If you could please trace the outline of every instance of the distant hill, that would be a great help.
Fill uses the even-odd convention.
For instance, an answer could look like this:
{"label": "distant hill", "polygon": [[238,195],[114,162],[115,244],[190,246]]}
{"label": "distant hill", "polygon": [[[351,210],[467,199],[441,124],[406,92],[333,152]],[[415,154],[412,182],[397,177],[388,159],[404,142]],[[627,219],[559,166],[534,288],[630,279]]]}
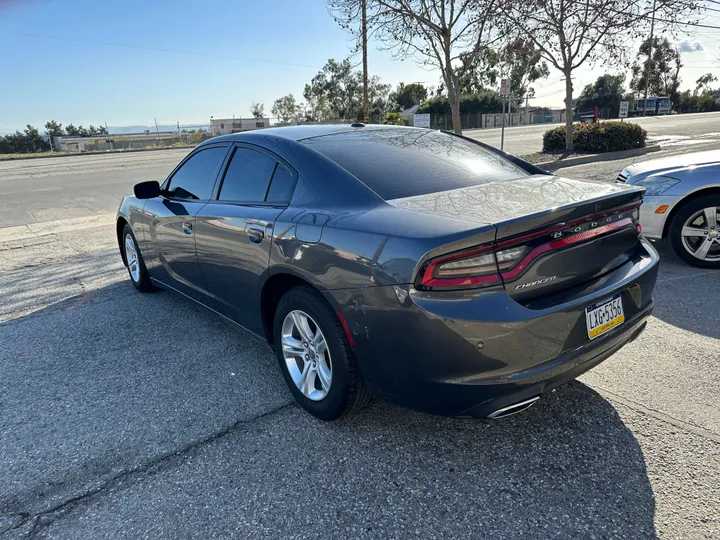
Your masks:
{"label": "distant hill", "polygon": [[[136,125],[134,126],[108,126],[108,129],[111,134],[116,134],[143,133],[147,130],[154,132],[156,131],[155,126],[144,126]],[[210,130],[210,124],[199,124],[185,125],[181,124],[179,128],[188,130],[195,129],[199,129]],[[159,132],[177,131],[177,124],[170,125],[158,125]],[[16,131],[8,131],[0,130],[0,136],[5,136]],[[44,134],[44,128],[40,127],[39,129],[41,134]]]}
{"label": "distant hill", "polygon": [[[149,126],[144,126],[136,125],[134,126],[108,126],[108,131],[113,134],[143,133],[146,131],[156,132],[155,125]],[[179,129],[204,129],[209,130],[210,126],[209,124],[199,124],[185,125],[181,124]],[[177,124],[167,125],[162,125],[158,124],[157,128],[160,132],[175,131],[177,130]]]}

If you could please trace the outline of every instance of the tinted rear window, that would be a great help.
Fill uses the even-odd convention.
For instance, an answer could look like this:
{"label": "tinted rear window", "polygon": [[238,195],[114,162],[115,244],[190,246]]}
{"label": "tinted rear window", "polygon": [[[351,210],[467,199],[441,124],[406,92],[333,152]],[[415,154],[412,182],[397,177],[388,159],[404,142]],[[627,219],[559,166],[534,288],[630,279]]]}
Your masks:
{"label": "tinted rear window", "polygon": [[389,129],[367,129],[307,139],[301,141],[329,158],[352,174],[385,200],[402,198],[528,176],[527,172],[512,163],[474,143],[452,135],[432,130]]}

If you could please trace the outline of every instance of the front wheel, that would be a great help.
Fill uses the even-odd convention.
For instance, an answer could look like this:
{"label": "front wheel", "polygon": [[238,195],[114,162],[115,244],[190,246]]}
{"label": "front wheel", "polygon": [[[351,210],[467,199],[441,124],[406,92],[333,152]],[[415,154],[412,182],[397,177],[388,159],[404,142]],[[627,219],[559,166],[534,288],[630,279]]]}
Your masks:
{"label": "front wheel", "polygon": [[289,388],[298,403],[311,414],[323,420],[335,420],[353,413],[369,402],[370,395],[359,371],[353,352],[338,316],[324,298],[316,290],[302,286],[293,288],[282,297],[275,314],[273,334],[276,353],[281,370]]}
{"label": "front wheel", "polygon": [[135,287],[142,292],[151,292],[155,289],[150,280],[149,274],[146,267],[133,232],[129,224],[125,224],[122,235],[123,241],[122,246],[126,265],[132,282]]}
{"label": "front wheel", "polygon": [[714,195],[709,195],[691,201],[681,206],[673,217],[669,227],[669,240],[675,253],[688,264],[704,268],[720,268],[720,196]]}

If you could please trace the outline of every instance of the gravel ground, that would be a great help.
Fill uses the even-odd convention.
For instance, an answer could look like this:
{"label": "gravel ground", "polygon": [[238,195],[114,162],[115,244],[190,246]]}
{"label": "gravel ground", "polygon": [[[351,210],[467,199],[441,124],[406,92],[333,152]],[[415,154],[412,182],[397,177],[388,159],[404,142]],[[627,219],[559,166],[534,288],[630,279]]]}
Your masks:
{"label": "gravel ground", "polygon": [[[409,538],[720,538],[720,418],[716,404],[720,389],[720,332],[716,323],[719,273],[685,267],[663,246],[655,314],[642,337],[575,382],[560,389],[523,414],[492,423],[434,417],[377,402],[353,419],[333,424],[316,421],[293,404],[270,350],[188,301],[166,292],[142,296],[129,283],[117,252],[111,217],[89,228],[20,236],[0,244],[0,538]],[[111,194],[173,166],[151,161],[103,163],[92,173]],[[610,180],[626,162],[610,162],[562,169],[565,176]],[[84,171],[81,164],[56,176],[39,172],[24,177],[32,188],[52,187]],[[13,179],[21,172],[0,171],[0,186],[21,186]],[[16,214],[36,204],[15,191]],[[105,201],[98,188],[96,205],[116,206],[117,200]]]}

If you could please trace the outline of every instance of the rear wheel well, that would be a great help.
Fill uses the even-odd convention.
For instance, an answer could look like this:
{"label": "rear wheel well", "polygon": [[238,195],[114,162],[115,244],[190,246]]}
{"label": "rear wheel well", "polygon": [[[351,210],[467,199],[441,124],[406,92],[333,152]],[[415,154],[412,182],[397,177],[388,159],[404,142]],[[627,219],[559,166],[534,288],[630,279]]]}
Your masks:
{"label": "rear wheel well", "polygon": [[273,328],[275,313],[280,300],[287,291],[297,286],[307,286],[316,289],[315,287],[305,280],[294,275],[281,273],[271,276],[264,284],[261,295],[261,313],[264,331],[267,339],[271,346],[273,345]]}
{"label": "rear wheel well", "polygon": [[121,255],[124,264],[127,266],[127,263],[123,247],[122,235],[124,228],[128,223],[126,219],[122,217],[119,217],[116,224],[116,234]]}
{"label": "rear wheel well", "polygon": [[678,211],[687,204],[698,198],[710,195],[715,195],[720,196],[720,187],[711,187],[713,188],[708,188],[697,191],[686,197],[673,207],[665,222],[662,235],[662,238],[666,238],[669,230],[670,224]]}

